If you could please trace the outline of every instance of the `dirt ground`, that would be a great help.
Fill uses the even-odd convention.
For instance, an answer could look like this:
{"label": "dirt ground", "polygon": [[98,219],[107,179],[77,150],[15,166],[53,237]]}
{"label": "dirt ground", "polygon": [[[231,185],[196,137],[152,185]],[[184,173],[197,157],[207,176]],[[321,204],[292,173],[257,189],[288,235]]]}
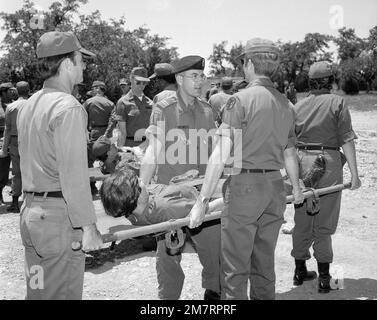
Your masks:
{"label": "dirt ground", "polygon": [[[357,145],[358,165],[363,186],[354,192],[347,190],[343,192],[341,216],[337,232],[333,238],[334,262],[331,266],[333,274],[344,279],[344,289],[334,291],[326,295],[318,295],[316,288],[317,281],[308,282],[300,287],[292,287],[292,275],[294,263],[290,255],[291,245],[291,236],[281,232],[276,250],[276,285],[277,299],[310,300],[324,299],[328,300],[343,299],[377,299],[377,150],[377,108],[369,112],[352,111],[353,126],[358,136]],[[155,266],[155,251],[144,252],[139,240],[126,240],[118,244],[112,252],[107,248],[94,253],[92,257],[88,257],[85,278],[83,298],[88,300],[105,299],[157,299],[157,286]],[[23,266],[23,251],[19,231],[19,214],[6,213],[4,205],[0,210],[0,299],[23,299],[25,295],[25,284]],[[187,245],[183,254],[182,265],[186,275],[186,279],[181,298],[185,300],[202,299],[203,293],[201,286],[201,265],[192,247]],[[289,205],[285,215],[287,223],[284,227],[292,225],[293,217],[293,207]],[[4,191],[5,199],[10,203],[9,186]],[[309,269],[315,269],[315,262],[312,258],[308,264]],[[349,174],[346,169],[344,181],[349,181]]]}

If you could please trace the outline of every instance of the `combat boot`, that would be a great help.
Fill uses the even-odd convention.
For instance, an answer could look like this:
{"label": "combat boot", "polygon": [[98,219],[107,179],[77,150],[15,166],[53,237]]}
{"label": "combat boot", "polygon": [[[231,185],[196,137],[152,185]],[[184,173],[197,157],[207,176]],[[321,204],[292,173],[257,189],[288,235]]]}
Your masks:
{"label": "combat boot", "polygon": [[6,210],[7,212],[18,213],[20,212],[20,210],[18,202],[18,196],[12,196],[12,204],[9,206],[8,206]]}
{"label": "combat boot", "polygon": [[294,275],[293,280],[293,284],[296,286],[302,285],[304,281],[309,281],[313,280],[317,277],[317,273],[314,271],[307,271],[306,264],[305,260],[299,260],[295,259],[295,266],[296,266]]}
{"label": "combat boot", "polygon": [[220,294],[212,290],[208,289],[206,289],[204,295],[204,300],[220,300]]}
{"label": "combat boot", "polygon": [[330,284],[331,278],[331,276],[329,272],[330,264],[328,263],[322,263],[318,262],[318,270],[319,274],[318,283],[318,292],[321,293],[329,293],[332,289]]}

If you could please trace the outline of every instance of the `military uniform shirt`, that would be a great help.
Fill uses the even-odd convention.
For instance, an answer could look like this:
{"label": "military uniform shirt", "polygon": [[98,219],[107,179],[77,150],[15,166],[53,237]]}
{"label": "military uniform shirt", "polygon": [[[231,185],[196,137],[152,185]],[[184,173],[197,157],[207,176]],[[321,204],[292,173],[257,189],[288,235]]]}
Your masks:
{"label": "military uniform shirt", "polygon": [[153,103],[155,104],[171,96],[175,96],[176,95],[176,91],[177,89],[175,85],[172,84],[167,87],[161,92],[156,95],[155,96],[153,99]]}
{"label": "military uniform shirt", "polygon": [[[172,177],[182,174],[192,169],[198,169],[200,174],[204,174],[212,146],[211,139],[195,139],[193,135],[190,136],[190,129],[195,132],[199,129],[203,129],[204,137],[208,137],[208,132],[212,131],[212,137],[216,128],[214,123],[212,110],[209,104],[199,99],[195,99],[191,106],[186,106],[178,92],[176,97],[170,97],[154,105],[149,127],[146,134],[151,134],[164,139],[163,143],[162,158],[159,159],[158,168],[157,183],[168,184]],[[173,146],[176,146],[175,150],[181,150],[172,154]],[[162,131],[162,138],[158,133],[160,128]],[[161,125],[165,126],[162,129]]]}
{"label": "military uniform shirt", "polygon": [[103,96],[97,95],[88,99],[83,105],[88,114],[88,128],[103,127],[107,127],[108,123],[111,113],[114,107],[114,103],[110,101],[110,100]]}
{"label": "military uniform shirt", "polygon": [[159,184],[150,186],[148,190],[150,195],[149,203],[141,215],[137,214],[131,214],[128,218],[133,225],[146,225],[159,223],[173,219],[177,219],[186,217],[195,203],[199,194],[195,187],[180,185],[166,185]]}
{"label": "military uniform shirt", "polygon": [[306,98],[297,103],[294,107],[296,114],[296,132],[298,144],[311,145],[319,145],[331,147],[340,147],[358,137],[353,130],[350,113],[343,98],[337,95],[331,94],[328,89],[320,90],[312,91],[310,95]]}
{"label": "military uniform shirt", "polygon": [[208,102],[213,108],[215,118],[220,115],[221,110],[231,96],[230,94],[227,94],[223,92],[221,92],[211,96]]}
{"label": "military uniform shirt", "polygon": [[[217,133],[219,135],[228,136],[234,139],[234,129],[242,130],[242,168],[249,169],[271,169],[279,170],[285,167],[283,151],[287,148],[295,146],[294,117],[293,107],[286,97],[274,88],[273,84],[269,78],[259,78],[248,85],[246,89],[233,95],[228,101],[225,107],[222,122]],[[237,140],[232,143],[236,144]]]}
{"label": "military uniform shirt", "polygon": [[151,100],[143,94],[141,100],[137,97],[133,95],[132,90],[131,90],[118,101],[116,108],[116,121],[126,122],[127,136],[129,138],[134,137],[136,131],[140,129],[147,129],[149,125],[149,121],[152,109],[153,104]]}
{"label": "military uniform shirt", "polygon": [[60,90],[61,84],[50,80],[45,81],[43,88],[28,99],[26,104],[19,110],[17,120],[18,137],[23,190],[31,192],[40,192],[61,191],[67,204],[69,217],[73,227],[79,227],[97,222],[89,186],[89,177],[87,163],[87,113],[81,104],[71,95]]}
{"label": "military uniform shirt", "polygon": [[8,106],[5,112],[5,124],[9,135],[13,136],[17,136],[17,123],[16,123],[18,111],[22,106],[26,104],[27,100],[22,98],[19,98],[18,100],[8,105]]}

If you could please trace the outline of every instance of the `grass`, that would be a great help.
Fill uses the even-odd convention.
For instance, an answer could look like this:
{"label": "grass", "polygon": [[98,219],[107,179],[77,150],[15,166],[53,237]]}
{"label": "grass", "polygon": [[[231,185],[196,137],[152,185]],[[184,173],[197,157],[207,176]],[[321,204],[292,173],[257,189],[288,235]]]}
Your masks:
{"label": "grass", "polygon": [[[377,92],[368,92],[370,93],[361,92],[357,95],[347,95],[342,91],[340,91],[336,93],[344,98],[346,102],[346,106],[347,104],[351,110],[358,111],[377,111]],[[307,96],[307,93],[298,93],[297,96],[298,100],[301,100]]]}

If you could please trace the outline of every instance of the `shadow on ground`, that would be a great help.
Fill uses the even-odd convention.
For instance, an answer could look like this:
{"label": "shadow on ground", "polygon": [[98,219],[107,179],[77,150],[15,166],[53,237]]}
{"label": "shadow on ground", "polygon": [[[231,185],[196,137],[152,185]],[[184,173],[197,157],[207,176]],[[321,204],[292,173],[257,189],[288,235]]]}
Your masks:
{"label": "shadow on ground", "polygon": [[124,240],[113,246],[99,250],[90,252],[86,256],[85,267],[85,271],[97,274],[103,273],[111,269],[116,266],[121,262],[130,261],[144,257],[155,257],[155,238],[151,237],[143,237],[145,238],[130,239]]}
{"label": "shadow on ground", "polygon": [[301,286],[292,288],[290,291],[282,293],[276,293],[276,300],[357,300],[377,300],[377,280],[368,278],[354,279],[345,278],[344,281],[344,289],[336,290],[330,292],[326,294],[319,294],[317,291],[317,280],[306,282]]}

